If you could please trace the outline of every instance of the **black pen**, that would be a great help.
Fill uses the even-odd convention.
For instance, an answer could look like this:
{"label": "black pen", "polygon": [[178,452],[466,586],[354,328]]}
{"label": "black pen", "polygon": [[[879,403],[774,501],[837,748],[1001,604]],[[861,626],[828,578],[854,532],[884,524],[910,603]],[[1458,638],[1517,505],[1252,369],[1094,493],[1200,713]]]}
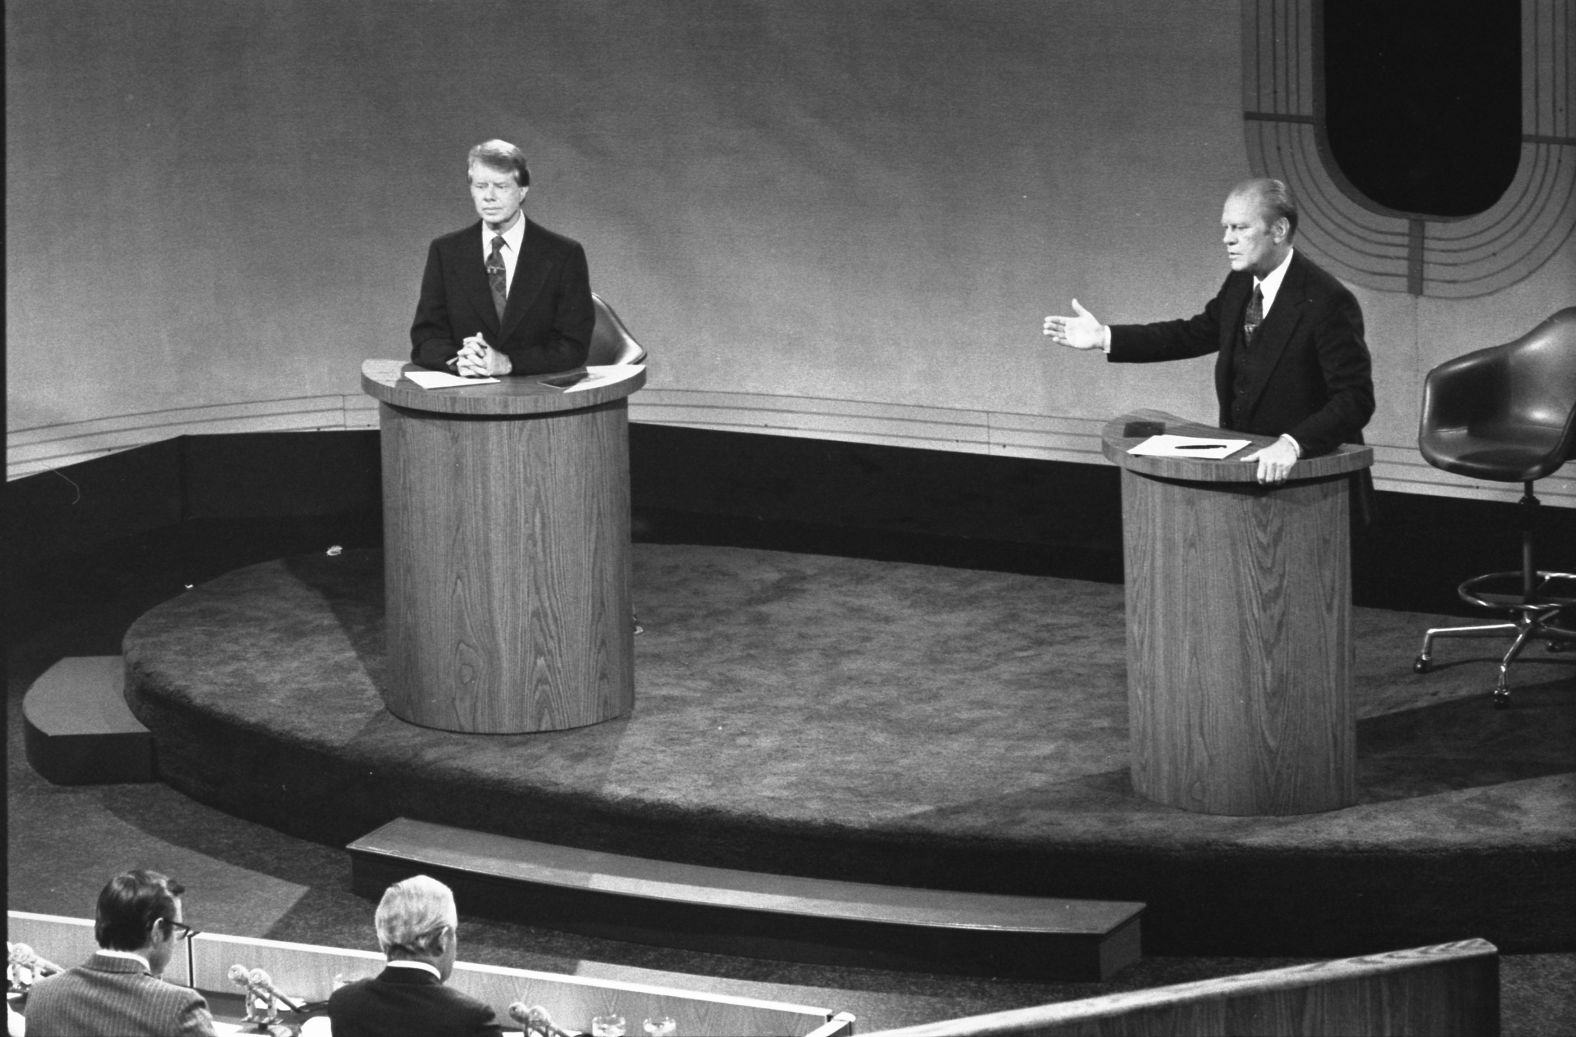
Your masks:
{"label": "black pen", "polygon": [[1182,450],[1199,450],[1218,449],[1229,445],[1222,443],[1220,444],[1204,444],[1182,445],[1178,445],[1173,449]]}

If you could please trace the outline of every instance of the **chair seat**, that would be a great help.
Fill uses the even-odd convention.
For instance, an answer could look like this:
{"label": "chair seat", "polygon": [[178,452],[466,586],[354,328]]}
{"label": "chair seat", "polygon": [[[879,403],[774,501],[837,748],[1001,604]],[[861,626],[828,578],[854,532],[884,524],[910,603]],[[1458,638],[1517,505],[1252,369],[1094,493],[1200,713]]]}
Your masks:
{"label": "chair seat", "polygon": [[1492,481],[1523,482],[1539,479],[1558,469],[1565,461],[1563,445],[1564,429],[1542,426],[1493,422],[1462,429],[1428,429],[1419,439],[1420,452],[1429,463],[1446,471]]}

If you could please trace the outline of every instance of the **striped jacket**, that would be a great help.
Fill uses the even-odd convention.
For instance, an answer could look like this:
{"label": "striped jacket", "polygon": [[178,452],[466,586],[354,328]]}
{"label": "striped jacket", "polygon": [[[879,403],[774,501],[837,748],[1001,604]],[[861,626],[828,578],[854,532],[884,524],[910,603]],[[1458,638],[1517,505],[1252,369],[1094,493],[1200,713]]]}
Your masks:
{"label": "striped jacket", "polygon": [[196,991],[155,978],[141,961],[96,953],[83,965],[38,981],[31,989],[25,1006],[26,1030],[29,1037],[212,1037],[215,1032],[205,998]]}

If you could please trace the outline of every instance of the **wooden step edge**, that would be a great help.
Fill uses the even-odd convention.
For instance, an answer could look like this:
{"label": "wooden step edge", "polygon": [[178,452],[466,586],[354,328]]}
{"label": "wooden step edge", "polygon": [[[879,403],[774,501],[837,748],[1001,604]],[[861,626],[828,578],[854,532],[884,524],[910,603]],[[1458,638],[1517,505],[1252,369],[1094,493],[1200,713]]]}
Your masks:
{"label": "wooden step edge", "polygon": [[67,657],[56,662],[30,686],[23,699],[24,754],[33,771],[55,785],[142,783],[156,781],[154,736],[135,718],[124,698],[124,662],[121,656]]}
{"label": "wooden step edge", "polygon": [[867,923],[975,931],[1104,935],[1134,922],[1146,906],[1139,902],[1075,900],[884,885],[743,871],[649,859],[476,832],[400,817],[346,846],[352,854],[395,859],[504,880],[673,903],[693,903],[782,915],[810,915]]}

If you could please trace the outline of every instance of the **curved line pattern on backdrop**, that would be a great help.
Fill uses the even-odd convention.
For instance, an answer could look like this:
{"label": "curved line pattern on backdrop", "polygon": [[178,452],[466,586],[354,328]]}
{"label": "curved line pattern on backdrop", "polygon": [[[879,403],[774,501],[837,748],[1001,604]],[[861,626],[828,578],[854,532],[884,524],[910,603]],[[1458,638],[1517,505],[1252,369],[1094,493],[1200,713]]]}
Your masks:
{"label": "curved line pattern on backdrop", "polygon": [[1576,228],[1576,77],[1572,73],[1576,6],[1562,0],[1522,0],[1523,106],[1520,162],[1514,180],[1495,205],[1476,216],[1457,219],[1419,217],[1384,210],[1358,197],[1320,147],[1322,71],[1318,66],[1316,0],[1242,0],[1244,133],[1253,173],[1285,179],[1301,203],[1300,245],[1340,277],[1372,289],[1445,299],[1474,298],[1495,293],[1529,276],[1555,254]]}

